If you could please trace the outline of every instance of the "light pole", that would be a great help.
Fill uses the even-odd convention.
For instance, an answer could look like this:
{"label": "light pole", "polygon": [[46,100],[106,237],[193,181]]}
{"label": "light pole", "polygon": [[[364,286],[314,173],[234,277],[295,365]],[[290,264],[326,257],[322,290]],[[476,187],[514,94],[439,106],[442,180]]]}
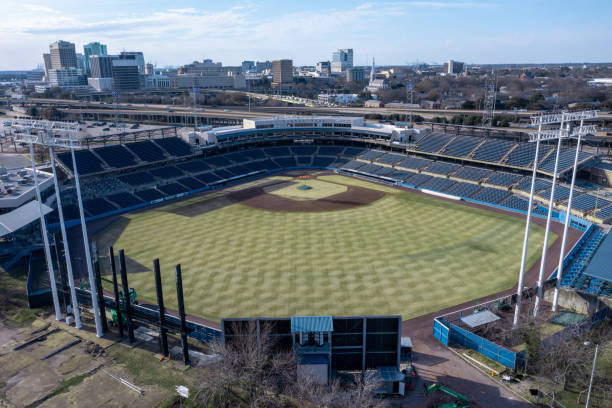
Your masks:
{"label": "light pole", "polygon": [[[589,406],[590,399],[594,377],[598,352],[598,344],[595,344],[595,350],[592,369],[586,401],[585,408],[588,408]],[[588,340],[584,343],[587,347],[591,344]]]}
{"label": "light pole", "polygon": [[[69,148],[71,152],[73,169],[77,194],[81,222],[88,274],[96,327],[97,336],[102,338],[103,334],[101,323],[101,319],[91,257],[82,201],[77,165],[74,150],[75,145],[80,145],[81,141],[71,136],[79,132],[79,124],[77,123],[24,120],[15,119],[11,123],[11,127],[26,129],[27,133],[18,134],[20,136],[15,139],[22,142],[30,143],[32,153],[34,144],[39,144],[43,146]],[[75,310],[78,306],[76,299],[76,293],[74,290],[74,280],[72,279],[71,295],[73,299]],[[59,187],[56,177],[56,174],[54,170],[55,185],[57,190]],[[32,134],[32,131],[37,131],[44,132],[42,136],[36,134]],[[61,203],[59,193],[58,194],[58,204],[61,209]],[[64,244],[67,248],[67,240],[64,233]],[[35,183],[38,191],[38,181],[35,175]],[[65,255],[69,258],[69,251],[65,251]],[[55,280],[52,278],[52,291]],[[67,260],[67,265],[71,265],[70,260]],[[48,239],[45,244],[48,248]],[[61,231],[65,233],[65,228]],[[68,137],[64,136],[66,133]],[[52,162],[54,164],[54,158]]]}

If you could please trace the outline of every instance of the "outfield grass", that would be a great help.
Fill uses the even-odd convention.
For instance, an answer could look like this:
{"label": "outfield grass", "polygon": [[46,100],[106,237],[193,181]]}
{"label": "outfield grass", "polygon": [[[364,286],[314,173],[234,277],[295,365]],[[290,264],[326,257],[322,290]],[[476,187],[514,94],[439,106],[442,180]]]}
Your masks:
{"label": "outfield grass", "polygon": [[[171,212],[207,198],[198,197],[126,216],[96,236],[102,259],[108,245],[113,244],[116,250],[124,248],[133,265],[142,264],[150,271],[130,273],[130,286],[137,288],[140,299],[155,302],[154,278],[151,271],[153,258],[160,257],[166,307],[177,309],[173,266],[179,262],[182,266],[187,313],[214,320],[224,317],[254,316],[400,314],[406,319],[451,306],[510,288],[517,282],[525,222],[518,218],[342,176],[320,176],[321,180],[382,190],[389,194],[369,205],[331,212],[277,212],[256,209],[234,203],[190,218]],[[531,229],[528,267],[539,259],[544,229],[535,225]]]}

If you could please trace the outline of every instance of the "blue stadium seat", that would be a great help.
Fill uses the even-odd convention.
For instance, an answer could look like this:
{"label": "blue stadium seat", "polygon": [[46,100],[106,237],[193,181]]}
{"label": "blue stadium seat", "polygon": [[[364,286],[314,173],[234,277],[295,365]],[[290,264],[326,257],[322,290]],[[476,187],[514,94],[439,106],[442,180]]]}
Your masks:
{"label": "blue stadium seat", "polygon": [[467,180],[475,181],[479,181],[489,176],[492,172],[491,170],[468,166],[464,166],[458,170],[453,176],[453,177],[462,179]]}
{"label": "blue stadium seat", "polygon": [[[534,160],[535,156],[535,151],[536,147],[535,143],[519,143],[517,147],[507,156],[506,164],[521,167],[526,167],[530,165]],[[540,161],[552,148],[552,147],[540,144],[540,150],[538,156]]]}
{"label": "blue stadium seat", "polygon": [[349,147],[347,147],[342,154],[345,157],[353,158],[358,156],[365,152],[368,149],[363,148]]}
{"label": "blue stadium seat", "polygon": [[484,181],[485,183],[505,187],[509,187],[519,181],[523,176],[518,174],[502,172],[494,172],[491,176]]}
{"label": "blue stadium seat", "polygon": [[341,154],[344,150],[344,147],[340,146],[321,146],[320,145],[318,154],[324,156],[337,156]]}
{"label": "blue stadium seat", "polygon": [[374,160],[380,156],[381,156],[385,153],[383,151],[373,150],[367,150],[367,151],[363,153],[360,157],[361,159],[369,161],[373,161]]}
{"label": "blue stadium seat", "polygon": [[265,153],[260,149],[251,149],[242,151],[240,152],[243,154],[247,157],[253,160],[260,160],[265,159]]}
{"label": "blue stadium seat", "polygon": [[132,186],[138,186],[155,182],[155,178],[151,174],[147,172],[141,172],[137,173],[130,173],[122,175],[117,178],[122,182]]}
{"label": "blue stadium seat", "polygon": [[294,158],[292,157],[274,157],[273,160],[282,168],[296,167],[297,165]]}
{"label": "blue stadium seat", "polygon": [[335,161],[335,157],[329,157],[315,156],[313,159],[312,165],[316,167],[330,167],[333,162]]}
{"label": "blue stadium seat", "polygon": [[518,197],[516,195],[512,195],[506,199],[503,202],[499,203],[504,206],[522,211],[528,211],[528,200]]}
{"label": "blue stadium seat", "polygon": [[367,164],[364,162],[359,161],[355,160],[350,160],[343,165],[342,168],[346,169],[355,170]]}
{"label": "blue stadium seat", "polygon": [[317,146],[305,145],[303,146],[293,146],[290,148],[294,155],[299,156],[309,156],[314,155],[317,149]]}
{"label": "blue stadium seat", "polygon": [[131,166],[136,165],[136,161],[134,155],[127,150],[124,146],[120,145],[111,145],[106,147],[97,148],[94,150],[108,165],[112,167],[119,168]]}
{"label": "blue stadium seat", "polygon": [[506,154],[516,143],[499,139],[489,138],[481,145],[476,149],[473,155],[473,159],[489,162],[497,162],[501,160]]}
{"label": "blue stadium seat", "polygon": [[211,168],[204,161],[200,159],[193,160],[179,163],[178,162],[177,167],[186,172],[193,173],[197,173],[209,170]]}
{"label": "blue stadium seat", "polygon": [[86,213],[91,216],[101,215],[102,214],[117,210],[117,207],[105,199],[100,197],[95,199],[87,200],[83,200],[83,207]]}
{"label": "blue stadium seat", "polygon": [[214,183],[220,181],[222,178],[212,172],[205,172],[194,176],[196,179],[207,185],[213,184]]}
{"label": "blue stadium seat", "polygon": [[161,147],[172,156],[185,156],[190,155],[193,153],[191,148],[188,143],[177,137],[167,137],[169,138],[155,139],[154,142]]}
{"label": "blue stadium seat", "polygon": [[454,172],[458,170],[461,166],[457,164],[437,161],[429,165],[427,168],[423,169],[423,171],[436,174],[447,175]]}
{"label": "blue stadium seat", "polygon": [[177,180],[177,181],[191,190],[199,189],[204,187],[204,184],[197,180],[196,178],[192,177],[185,177]]}
{"label": "blue stadium seat", "polygon": [[153,188],[149,188],[151,189],[147,189],[135,192],[134,194],[139,198],[146,202],[155,200],[160,199],[165,197],[165,195],[161,192]]}
{"label": "blue stadium seat", "polygon": [[132,194],[127,192],[118,192],[120,193],[110,194],[106,198],[110,201],[116,204],[118,207],[123,208],[131,207],[139,204],[143,202],[143,201]]}
{"label": "blue stadium seat", "polygon": [[457,182],[446,178],[434,177],[429,180],[419,186],[419,187],[440,192],[444,192],[449,188]]}
{"label": "blue stadium seat", "polygon": [[439,151],[443,146],[451,140],[454,136],[449,135],[441,133],[433,132],[420,139],[417,145],[416,150],[429,153],[435,153]]}
{"label": "blue stadium seat", "polygon": [[155,169],[149,171],[154,176],[166,180],[184,176],[184,173],[175,166],[166,166]]}
{"label": "blue stadium seat", "polygon": [[[100,172],[104,170],[102,161],[89,150],[85,149],[83,150],[75,150],[75,160],[79,174],[84,175]],[[62,162],[69,169],[74,172],[72,165],[72,158],[70,152],[62,152],[57,155],[58,160]]]}
{"label": "blue stadium seat", "polygon": [[[562,148],[559,155],[558,172],[565,171],[573,167],[574,162],[575,158],[575,149],[570,149]],[[553,174],[556,157],[556,148],[539,166],[539,170]],[[590,152],[580,151],[578,161],[579,163],[593,156]]]}
{"label": "blue stadium seat", "polygon": [[143,161],[148,162],[152,162],[164,160],[165,158],[163,151],[155,144],[151,141],[143,141],[128,143],[124,146],[127,148],[137,156]]}
{"label": "blue stadium seat", "polygon": [[374,159],[376,162],[386,164],[392,165],[397,163],[404,159],[406,157],[403,155],[392,153],[386,153]]}
{"label": "blue stadium seat", "polygon": [[404,183],[417,187],[424,183],[428,181],[432,178],[432,176],[423,174],[415,174],[410,177],[404,180]]}
{"label": "blue stadium seat", "polygon": [[[531,188],[532,178],[530,177],[524,177],[514,189],[525,192],[529,193]],[[534,190],[535,192],[546,189],[551,187],[552,183],[546,180],[540,178],[536,178]]]}
{"label": "blue stadium seat", "polygon": [[477,200],[490,203],[497,204],[506,199],[512,194],[506,190],[502,190],[494,188],[489,187],[485,187],[479,191],[471,196],[471,198]]}
{"label": "blue stadium seat", "polygon": [[176,183],[171,183],[164,185],[157,186],[157,189],[161,191],[165,194],[169,196],[180,194],[189,191],[189,189],[181,184],[174,182]]}
{"label": "blue stadium seat", "polygon": [[405,168],[409,169],[413,169],[417,170],[422,168],[432,163],[432,160],[416,157],[409,156],[397,164],[396,165],[396,166]]}
{"label": "blue stadium seat", "polygon": [[464,157],[471,153],[478,144],[482,142],[483,139],[478,137],[464,136],[458,136],[453,140],[446,146],[442,152],[444,155],[460,157]]}
{"label": "blue stadium seat", "polygon": [[271,157],[282,157],[288,156],[292,155],[288,147],[282,147],[278,146],[280,147],[267,147],[263,149],[266,154]]}
{"label": "blue stadium seat", "polygon": [[236,176],[232,173],[223,169],[218,169],[213,172],[220,178],[220,179],[225,180],[235,177]]}
{"label": "blue stadium seat", "polygon": [[312,156],[296,156],[295,158],[298,166],[310,166],[312,162]]}
{"label": "blue stadium seat", "polygon": [[475,184],[463,182],[458,182],[444,192],[450,194],[461,197],[470,197],[476,193],[481,187]]}
{"label": "blue stadium seat", "polygon": [[234,163],[224,156],[220,155],[215,155],[213,156],[209,156],[204,158],[204,160],[207,164],[212,165],[216,167],[221,167],[228,166],[233,164]]}

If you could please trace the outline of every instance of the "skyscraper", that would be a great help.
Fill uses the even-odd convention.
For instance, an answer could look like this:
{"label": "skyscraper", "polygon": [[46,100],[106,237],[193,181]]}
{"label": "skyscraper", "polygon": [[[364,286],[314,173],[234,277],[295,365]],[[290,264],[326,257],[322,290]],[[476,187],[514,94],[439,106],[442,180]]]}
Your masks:
{"label": "skyscraper", "polygon": [[272,85],[275,86],[293,84],[293,69],[292,60],[288,59],[283,59],[281,60],[274,60],[272,63],[273,80]]}
{"label": "skyscraper", "polygon": [[94,55],[107,55],[107,46],[98,42],[92,42],[83,46],[85,61],[85,69],[88,74],[91,72],[90,57]]}
{"label": "skyscraper", "polygon": [[353,49],[340,49],[334,52],[332,56],[331,69],[332,72],[337,73],[343,72],[347,69],[353,67]]}
{"label": "skyscraper", "polygon": [[131,54],[121,53],[118,59],[114,59],[112,63],[113,85],[115,90],[119,91],[122,90],[135,90],[141,88],[141,83],[139,69],[139,61],[136,55]]}
{"label": "skyscraper", "polygon": [[77,68],[77,58],[76,54],[75,45],[72,43],[64,41],[57,41],[49,45],[50,51],[50,60],[52,69],[56,69]]}
{"label": "skyscraper", "polygon": [[142,52],[126,51],[124,51],[120,53],[120,58],[123,59],[131,59],[135,60],[137,65],[139,74],[144,75],[145,73],[145,62],[144,57]]}

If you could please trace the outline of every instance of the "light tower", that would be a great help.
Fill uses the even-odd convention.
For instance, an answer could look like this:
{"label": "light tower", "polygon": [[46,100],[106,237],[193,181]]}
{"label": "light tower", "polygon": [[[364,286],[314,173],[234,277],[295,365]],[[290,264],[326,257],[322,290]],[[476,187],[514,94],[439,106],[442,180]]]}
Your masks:
{"label": "light tower", "polygon": [[[519,279],[513,324],[514,328],[518,327],[522,298],[523,282],[525,270],[528,246],[531,219],[539,153],[540,141],[558,140],[558,144],[555,159],[552,184],[548,210],[544,242],[538,280],[538,292],[534,309],[534,317],[537,317],[543,294],[542,292],[550,227],[556,182],[561,141],[570,137],[578,137],[595,132],[595,126],[583,126],[583,120],[597,117],[598,111],[589,111],[569,112],[565,111],[561,113],[535,116],[531,116],[531,123],[538,126],[538,131],[530,134],[530,142],[536,142],[536,146],[528,208]],[[581,120],[581,126],[572,130],[568,124]],[[560,123],[559,129],[541,129],[545,125],[551,125]]]}
{"label": "light tower", "polygon": [[[15,140],[29,144],[32,157],[33,168],[36,175],[33,152],[33,145],[41,145],[49,148],[52,163],[58,208],[63,239],[72,302],[75,315],[75,321],[77,328],[81,326],[73,274],[61,202],[53,152],[55,147],[70,148],[78,201],[85,253],[97,334],[98,338],[103,336],[99,306],[87,231],[82,201],[77,165],[73,147],[81,145],[81,140],[72,137],[80,131],[78,123],[15,119],[10,123],[13,128],[25,129],[26,133],[18,133]],[[54,294],[54,303],[56,302],[57,292],[54,273],[50,255],[50,250],[44,217],[40,217],[43,228],[43,234],[52,290]],[[35,176],[36,189],[40,199],[38,181]],[[59,302],[56,306],[56,317],[59,310]]]}
{"label": "light tower", "polygon": [[483,114],[481,122],[483,127],[492,128],[495,109],[496,95],[496,76],[495,72],[491,69],[491,73],[486,76],[485,88]]}
{"label": "light tower", "polygon": [[370,76],[370,82],[372,83],[376,78],[375,64],[375,60],[373,56],[372,63],[372,64]]}

